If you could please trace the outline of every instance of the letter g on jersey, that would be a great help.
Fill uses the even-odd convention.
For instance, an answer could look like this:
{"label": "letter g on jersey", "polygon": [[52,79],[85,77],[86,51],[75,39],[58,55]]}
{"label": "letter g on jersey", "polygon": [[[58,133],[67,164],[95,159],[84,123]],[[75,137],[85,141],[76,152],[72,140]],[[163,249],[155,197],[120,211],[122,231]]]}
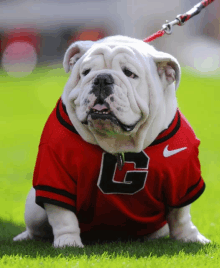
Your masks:
{"label": "letter g on jersey", "polygon": [[103,153],[102,160],[99,177],[97,185],[101,191],[105,194],[128,194],[132,195],[138,192],[143,189],[146,183],[148,172],[149,158],[143,150],[139,153],[125,153],[125,163],[134,163],[135,170],[127,171],[122,182],[115,181],[116,172],[117,164],[117,160],[115,156],[108,153]]}

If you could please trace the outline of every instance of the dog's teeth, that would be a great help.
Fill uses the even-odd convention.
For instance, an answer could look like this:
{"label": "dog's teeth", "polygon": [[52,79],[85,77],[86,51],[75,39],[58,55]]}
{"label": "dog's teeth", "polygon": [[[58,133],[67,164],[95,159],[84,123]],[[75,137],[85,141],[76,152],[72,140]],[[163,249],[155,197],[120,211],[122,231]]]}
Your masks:
{"label": "dog's teeth", "polygon": [[104,115],[106,115],[110,113],[110,111],[99,111],[94,109],[93,112],[97,114]]}

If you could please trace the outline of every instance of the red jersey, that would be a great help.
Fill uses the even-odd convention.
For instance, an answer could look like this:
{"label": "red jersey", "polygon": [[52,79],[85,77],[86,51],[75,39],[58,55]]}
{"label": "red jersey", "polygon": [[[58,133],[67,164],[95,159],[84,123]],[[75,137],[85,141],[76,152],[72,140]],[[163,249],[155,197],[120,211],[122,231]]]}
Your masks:
{"label": "red jersey", "polygon": [[139,153],[125,153],[125,163],[121,171],[117,168],[117,160],[115,156],[104,151],[97,145],[90,144],[83,140],[77,132],[68,117],[65,107],[60,99],[50,116],[44,128],[41,139],[34,174],[33,185],[36,190],[36,203],[44,208],[44,203],[50,203],[73,211],[78,217],[81,233],[100,230],[107,231],[120,231],[129,235],[146,235],[156,231],[166,224],[167,207],[178,208],[188,205],[198,198],[204,192],[205,184],[201,176],[200,163],[198,157],[198,147],[200,142],[196,137],[188,122],[178,110],[168,129],[164,130],[151,145]]}

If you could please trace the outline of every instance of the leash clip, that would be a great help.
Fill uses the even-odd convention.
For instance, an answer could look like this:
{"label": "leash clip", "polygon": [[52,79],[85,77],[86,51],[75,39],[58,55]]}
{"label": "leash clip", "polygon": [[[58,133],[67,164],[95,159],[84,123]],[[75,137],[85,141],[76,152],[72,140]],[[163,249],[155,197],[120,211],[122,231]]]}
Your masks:
{"label": "leash clip", "polygon": [[170,22],[167,20],[166,19],[166,24],[163,24],[162,27],[162,31],[165,31],[166,34],[171,35],[173,30],[173,26],[176,25],[182,25],[181,20],[177,17],[176,19]]}

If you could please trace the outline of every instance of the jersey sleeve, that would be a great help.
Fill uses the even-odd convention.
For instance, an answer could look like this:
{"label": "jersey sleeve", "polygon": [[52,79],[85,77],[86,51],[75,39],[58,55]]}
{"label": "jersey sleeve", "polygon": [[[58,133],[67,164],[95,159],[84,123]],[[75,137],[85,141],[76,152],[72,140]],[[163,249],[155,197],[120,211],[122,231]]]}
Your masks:
{"label": "jersey sleeve", "polygon": [[174,208],[178,208],[186,206],[190,204],[196,200],[203,193],[205,189],[205,184],[201,176],[201,172],[200,163],[198,156],[198,150],[199,140],[197,140],[197,144],[192,147],[190,152],[187,153],[183,159],[179,159],[176,163],[174,162],[170,165],[171,167],[166,175],[167,177],[165,181],[165,194],[166,202],[168,206]]}
{"label": "jersey sleeve", "polygon": [[76,192],[76,182],[68,172],[67,168],[63,163],[61,157],[47,144],[43,144],[39,146],[39,150],[34,173],[33,182],[33,186],[36,191],[36,203],[40,206],[44,208],[44,203],[48,203],[56,205],[67,209],[75,212]]}

